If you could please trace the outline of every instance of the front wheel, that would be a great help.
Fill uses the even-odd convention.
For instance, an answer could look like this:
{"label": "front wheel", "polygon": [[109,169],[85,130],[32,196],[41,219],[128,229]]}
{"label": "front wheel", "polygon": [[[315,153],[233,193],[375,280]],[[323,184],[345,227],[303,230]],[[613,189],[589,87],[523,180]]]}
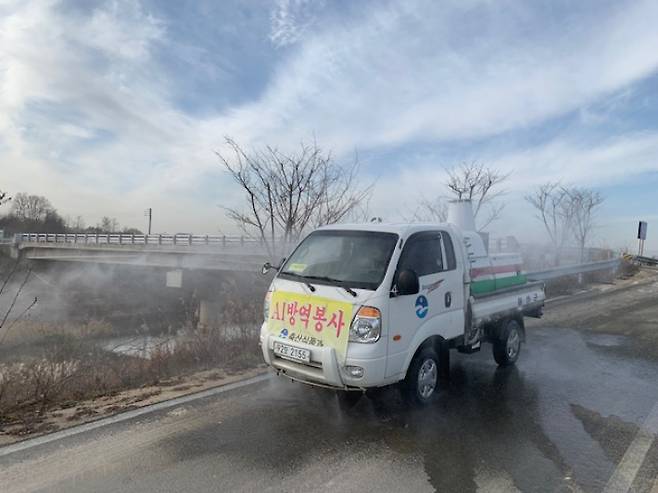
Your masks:
{"label": "front wheel", "polygon": [[521,325],[515,320],[510,320],[501,331],[498,338],[493,341],[493,355],[497,364],[502,367],[513,365],[517,360],[519,356],[521,348]]}
{"label": "front wheel", "polygon": [[402,385],[403,393],[406,399],[414,403],[424,405],[430,403],[436,396],[438,388],[439,374],[439,359],[437,354],[433,348],[427,347],[414,357],[411,363],[405,379]]}

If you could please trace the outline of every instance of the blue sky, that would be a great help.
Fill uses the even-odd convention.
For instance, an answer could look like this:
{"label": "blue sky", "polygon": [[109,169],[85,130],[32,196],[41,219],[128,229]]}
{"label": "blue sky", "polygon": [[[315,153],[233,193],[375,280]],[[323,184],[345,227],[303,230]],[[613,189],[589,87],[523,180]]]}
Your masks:
{"label": "blue sky", "polygon": [[522,196],[545,180],[592,187],[606,195],[594,243],[632,248],[637,219],[649,220],[649,247],[658,250],[658,60],[658,4],[654,1],[530,2],[512,1],[284,1],[36,1],[0,0],[0,189],[45,194],[64,215],[83,215],[90,225],[104,215],[115,216],[122,224],[143,226],[143,209],[154,207],[154,225],[158,231],[232,232],[220,205],[239,205],[241,196],[220,169],[214,154],[227,134],[247,146],[272,145],[285,149],[314,138],[340,160],[349,160],[358,151],[364,180],[378,180],[371,204],[372,214],[398,221],[416,208],[418,198],[445,195],[445,168],[464,160],[477,160],[509,172],[504,217],[492,227],[494,235],[514,234],[526,240],[541,237],[542,231]]}

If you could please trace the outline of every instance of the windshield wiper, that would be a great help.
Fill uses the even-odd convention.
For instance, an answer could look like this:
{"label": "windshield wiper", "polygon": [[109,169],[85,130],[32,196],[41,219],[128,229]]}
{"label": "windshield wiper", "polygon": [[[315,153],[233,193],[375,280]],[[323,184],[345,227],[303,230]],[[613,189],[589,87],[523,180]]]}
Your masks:
{"label": "windshield wiper", "polygon": [[311,292],[315,292],[316,290],[315,286],[303,279],[306,279],[306,276],[301,275],[293,272],[285,271],[281,273],[283,274],[301,279],[304,284],[308,287]]}
{"label": "windshield wiper", "polygon": [[343,290],[344,289],[350,294],[355,297],[359,296],[358,295],[358,293],[349,287],[347,286],[343,286]]}
{"label": "windshield wiper", "polygon": [[[337,283],[339,283],[346,282],[341,280],[332,278],[325,276],[304,276],[307,278],[316,280],[321,281]],[[336,286],[342,288],[348,292],[350,294],[355,297],[357,297],[358,293],[356,292],[348,286]]]}

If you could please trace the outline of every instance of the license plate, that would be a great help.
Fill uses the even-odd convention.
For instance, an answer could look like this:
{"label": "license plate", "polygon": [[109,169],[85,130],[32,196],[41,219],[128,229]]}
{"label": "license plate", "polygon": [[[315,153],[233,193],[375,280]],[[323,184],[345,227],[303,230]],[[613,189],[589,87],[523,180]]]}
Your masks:
{"label": "license plate", "polygon": [[277,342],[274,342],[273,349],[274,353],[282,357],[304,362],[309,363],[310,361],[310,350],[298,348]]}

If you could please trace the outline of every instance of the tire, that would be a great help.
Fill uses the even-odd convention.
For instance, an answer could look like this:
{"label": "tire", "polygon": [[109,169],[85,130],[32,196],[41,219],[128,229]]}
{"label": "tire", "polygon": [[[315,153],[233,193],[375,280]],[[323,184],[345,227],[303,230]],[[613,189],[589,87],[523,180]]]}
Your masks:
{"label": "tire", "polygon": [[430,403],[435,399],[438,392],[439,384],[439,375],[440,369],[439,362],[439,358],[435,350],[431,347],[426,347],[415,355],[410,365],[405,379],[402,384],[402,393],[406,400],[411,403],[421,405],[426,405]]}
{"label": "tire", "polygon": [[520,355],[522,338],[521,327],[518,321],[514,320],[509,320],[500,332],[499,336],[493,342],[493,355],[497,364],[502,367],[514,365]]}

